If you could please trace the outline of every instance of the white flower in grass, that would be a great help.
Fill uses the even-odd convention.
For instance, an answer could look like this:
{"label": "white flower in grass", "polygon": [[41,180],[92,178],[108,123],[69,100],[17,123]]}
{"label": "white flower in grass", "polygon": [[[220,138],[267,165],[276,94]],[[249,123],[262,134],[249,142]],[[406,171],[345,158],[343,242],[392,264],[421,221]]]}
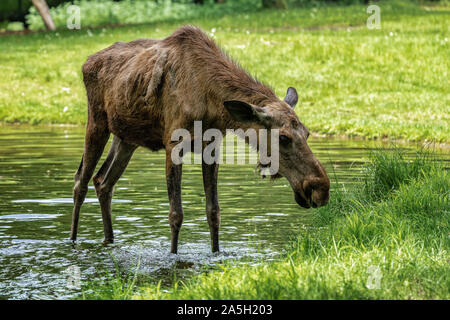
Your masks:
{"label": "white flower in grass", "polygon": [[265,39],[261,37],[260,40],[263,44],[267,45],[271,45],[271,42],[270,41],[266,41]]}
{"label": "white flower in grass", "polygon": [[63,110],[64,113],[68,111],[69,107],[68,109],[68,106],[65,106]]}

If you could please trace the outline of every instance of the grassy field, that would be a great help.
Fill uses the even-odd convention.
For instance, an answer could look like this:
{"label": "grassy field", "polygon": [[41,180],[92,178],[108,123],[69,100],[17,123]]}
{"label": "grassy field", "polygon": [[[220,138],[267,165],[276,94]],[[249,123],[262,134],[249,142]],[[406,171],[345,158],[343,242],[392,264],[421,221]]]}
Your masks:
{"label": "grassy field", "polygon": [[185,283],[178,281],[168,289],[155,283],[134,287],[136,277],[126,280],[117,275],[103,285],[89,285],[83,289],[87,299],[315,299],[450,299],[449,239],[450,203],[450,173],[441,167],[439,163],[433,160],[433,155],[419,152],[413,159],[406,160],[401,152],[387,153],[381,150],[372,154],[370,162],[366,165],[360,187],[350,190],[335,188],[329,205],[315,210],[313,223],[292,242],[281,261],[260,264],[256,266],[227,264],[218,266],[219,270],[199,275]]}
{"label": "grassy field", "polygon": [[0,37],[0,121],[6,123],[85,124],[87,113],[86,99],[81,77],[81,66],[89,55],[117,41],[128,41],[142,37],[163,38],[175,30],[177,26],[188,23],[198,25],[213,35],[220,45],[253,74],[276,90],[278,95],[283,96],[288,85],[297,87],[300,97],[297,111],[300,118],[313,132],[320,134],[340,135],[425,141],[450,142],[449,71],[450,54],[448,37],[450,9],[444,6],[418,7],[410,2],[381,2],[381,30],[369,30],[366,26],[367,15],[365,6],[358,5],[337,7],[331,6],[291,9],[287,11],[259,11],[220,16],[210,16],[187,21],[170,21],[162,23],[76,31],[64,31]]}

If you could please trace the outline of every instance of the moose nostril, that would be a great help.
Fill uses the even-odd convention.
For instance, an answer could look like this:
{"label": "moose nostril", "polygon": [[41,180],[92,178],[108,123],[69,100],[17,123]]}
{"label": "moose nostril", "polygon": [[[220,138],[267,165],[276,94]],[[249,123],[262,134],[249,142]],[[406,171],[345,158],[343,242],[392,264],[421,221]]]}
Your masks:
{"label": "moose nostril", "polygon": [[303,184],[303,189],[305,196],[307,199],[311,199],[312,193],[313,193],[313,189],[311,185],[308,181],[305,181]]}
{"label": "moose nostril", "polygon": [[317,208],[318,206],[316,202],[312,201],[312,206],[313,208]]}

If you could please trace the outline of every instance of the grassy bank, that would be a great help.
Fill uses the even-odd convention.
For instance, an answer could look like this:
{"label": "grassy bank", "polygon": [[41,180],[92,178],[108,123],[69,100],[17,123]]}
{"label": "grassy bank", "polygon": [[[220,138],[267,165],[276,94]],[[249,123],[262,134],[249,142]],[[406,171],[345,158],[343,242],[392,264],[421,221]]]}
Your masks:
{"label": "grassy bank", "polygon": [[366,26],[367,15],[365,6],[323,6],[307,8],[293,8],[288,11],[268,10],[221,15],[213,15],[187,20],[181,20],[114,28],[83,29],[79,31],[62,30],[55,33],[40,33],[23,36],[0,36],[0,121],[10,123],[61,123],[82,124],[86,122],[87,110],[85,94],[81,78],[81,66],[89,55],[117,41],[128,41],[142,37],[162,38],[170,34],[177,26],[189,23],[198,25],[215,37],[220,44],[247,69],[275,89],[278,95],[283,96],[288,86],[297,86],[300,98],[297,111],[301,119],[312,131],[322,134],[340,134],[373,138],[394,138],[410,140],[449,142],[450,132],[448,81],[449,59],[448,22],[450,11],[448,7],[419,7],[411,2],[380,2],[381,12],[381,30],[369,30]]}
{"label": "grassy bank", "polygon": [[432,159],[432,155],[420,153],[408,161],[400,152],[389,154],[381,151],[373,154],[371,161],[364,167],[365,175],[358,188],[347,190],[340,188],[333,190],[330,205],[315,210],[313,223],[292,242],[281,261],[261,264],[257,266],[230,265],[220,266],[221,270],[198,275],[186,283],[178,282],[170,288],[162,288],[157,284],[141,285],[132,289],[133,281],[124,282],[118,277],[102,286],[92,286],[86,292],[86,298],[183,299],[450,299],[449,239],[450,203],[450,177],[448,172]]}

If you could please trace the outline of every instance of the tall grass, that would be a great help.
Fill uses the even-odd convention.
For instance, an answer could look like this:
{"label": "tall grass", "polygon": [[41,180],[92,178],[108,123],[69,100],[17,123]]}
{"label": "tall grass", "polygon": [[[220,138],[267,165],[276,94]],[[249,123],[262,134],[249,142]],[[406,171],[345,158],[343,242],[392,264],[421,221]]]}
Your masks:
{"label": "tall grass", "polygon": [[329,205],[315,210],[312,225],[290,243],[281,261],[265,263],[255,266],[226,264],[221,266],[221,270],[198,275],[186,283],[179,282],[163,291],[159,285],[142,285],[136,288],[133,298],[140,299],[450,299],[449,239],[450,203],[450,174],[434,158],[432,154],[420,152],[408,159],[398,149],[393,152],[378,150],[373,153],[370,162],[365,166],[363,182],[367,185],[371,182],[378,184],[369,191],[359,186],[349,191],[335,186]]}
{"label": "tall grass", "polygon": [[413,155],[406,154],[398,147],[394,145],[394,152],[381,152],[378,150],[370,153],[370,160],[364,168],[365,172],[363,183],[365,193],[371,198],[378,199],[390,194],[390,192],[398,189],[402,184],[407,183],[413,180],[439,171],[439,164],[434,157],[434,153],[422,149],[418,151]]}

